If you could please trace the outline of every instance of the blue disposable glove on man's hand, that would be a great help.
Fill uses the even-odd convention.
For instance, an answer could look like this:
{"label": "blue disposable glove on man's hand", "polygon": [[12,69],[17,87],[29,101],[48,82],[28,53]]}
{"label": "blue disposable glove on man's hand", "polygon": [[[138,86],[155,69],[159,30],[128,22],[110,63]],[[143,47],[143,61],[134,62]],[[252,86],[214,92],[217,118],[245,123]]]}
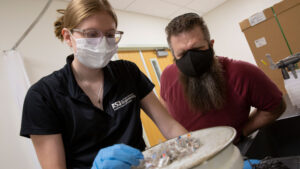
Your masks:
{"label": "blue disposable glove on man's hand", "polygon": [[101,149],[94,160],[93,164],[92,169],[120,169],[118,168],[126,169],[130,169],[132,165],[136,166],[139,165],[139,159],[144,159],[143,154],[139,150],[124,144],[117,144],[112,146]]}

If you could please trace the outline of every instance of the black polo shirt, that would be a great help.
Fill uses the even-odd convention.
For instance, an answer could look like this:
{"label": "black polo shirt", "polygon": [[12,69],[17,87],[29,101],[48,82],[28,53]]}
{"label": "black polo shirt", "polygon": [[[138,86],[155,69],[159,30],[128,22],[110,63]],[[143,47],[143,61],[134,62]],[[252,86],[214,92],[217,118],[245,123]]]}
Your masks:
{"label": "black polo shirt", "polygon": [[68,169],[85,169],[90,168],[95,157],[100,149],[118,143],[122,143],[144,150],[145,144],[142,135],[142,126],[140,118],[140,100],[152,91],[154,85],[138,68],[134,63],[122,60],[116,61],[112,61],[103,69],[104,73],[103,111],[94,106],[88,97],[77,84],[72,71],[71,66],[74,56],[72,55],[67,58],[67,64],[61,69],[41,79],[30,88],[26,96],[24,103],[20,136],[29,137],[32,135],[45,135],[61,133],[65,149],[66,159]]}

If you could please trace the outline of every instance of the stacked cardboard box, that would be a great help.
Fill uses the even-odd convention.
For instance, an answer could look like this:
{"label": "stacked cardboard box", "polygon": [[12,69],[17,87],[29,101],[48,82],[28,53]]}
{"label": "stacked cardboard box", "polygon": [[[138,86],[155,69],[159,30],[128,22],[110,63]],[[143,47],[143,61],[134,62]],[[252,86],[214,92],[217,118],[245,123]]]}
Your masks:
{"label": "stacked cardboard box", "polygon": [[284,85],[284,81],[280,70],[273,70],[269,67],[269,63],[265,55],[270,53],[272,58],[275,63],[282,59],[287,57],[293,54],[300,52],[300,0],[285,0],[279,3],[278,3],[273,6],[253,15],[249,18],[239,23],[242,31],[243,31],[246,38],[250,47],[256,62],[259,68],[265,72],[270,78],[279,88],[286,95],[286,91]]}

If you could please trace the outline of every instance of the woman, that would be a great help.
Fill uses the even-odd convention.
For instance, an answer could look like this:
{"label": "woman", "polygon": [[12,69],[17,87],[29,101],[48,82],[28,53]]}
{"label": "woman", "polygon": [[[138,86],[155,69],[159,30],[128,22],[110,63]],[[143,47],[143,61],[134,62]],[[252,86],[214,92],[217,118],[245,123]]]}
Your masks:
{"label": "woman", "polygon": [[[30,88],[26,96],[24,104],[21,131],[21,135],[32,139],[39,160],[43,169],[90,168],[94,162],[94,168],[103,167],[117,163],[120,168],[125,162],[127,166],[134,164],[119,158],[115,158],[115,154],[127,156],[134,154],[136,158],[142,158],[139,150],[143,150],[145,146],[142,136],[142,127],[140,119],[140,107],[153,120],[167,139],[181,135],[187,132],[182,126],[169,116],[152,91],[154,86],[135,64],[128,61],[109,61],[117,51],[117,45],[123,32],[117,31],[117,17],[107,0],[72,0],[66,9],[58,11],[64,15],[55,22],[55,35],[73,49],[74,55],[67,56],[67,64],[61,69],[41,79]],[[136,151],[129,149],[124,144],[140,149]],[[96,154],[102,147],[104,151],[100,152],[95,161]]]}

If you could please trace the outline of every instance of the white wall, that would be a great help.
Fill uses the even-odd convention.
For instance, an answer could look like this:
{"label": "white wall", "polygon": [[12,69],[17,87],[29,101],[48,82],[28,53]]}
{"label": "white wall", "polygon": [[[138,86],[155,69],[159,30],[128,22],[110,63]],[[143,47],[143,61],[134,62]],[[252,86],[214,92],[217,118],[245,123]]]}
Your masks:
{"label": "white wall", "polygon": [[119,45],[120,47],[143,46],[167,46],[167,41],[165,37],[165,26],[168,24],[169,20],[161,18],[148,16],[147,15],[143,15],[121,11],[117,10],[116,13],[118,17],[119,23],[118,29],[124,31],[124,35],[121,40]]}
{"label": "white wall", "polygon": [[[60,1],[53,1],[48,10],[35,27],[20,45],[18,49],[24,58],[25,67],[29,76],[29,80],[33,83],[42,77],[62,67],[65,63],[65,57],[72,52],[68,47],[55,38],[53,31],[54,31],[53,23],[59,15],[56,13],[56,9],[65,8],[67,3]],[[1,109],[0,114],[0,168],[25,169],[36,169],[38,165],[37,161],[33,158],[34,151],[30,140],[19,136],[21,113],[18,109],[11,91],[8,80],[3,68],[4,63],[1,51],[0,53],[0,105]],[[1,22],[0,41],[0,51],[4,50],[11,49],[18,39],[29,26],[37,16],[48,0],[0,0],[0,18]],[[125,32],[124,37],[120,43],[120,47],[145,46],[167,45],[165,38],[164,28],[168,21],[164,19],[120,11],[117,11],[119,22],[119,29]]]}
{"label": "white wall", "polygon": [[252,15],[257,12],[259,12],[268,7],[270,7],[274,4],[279,2],[282,0],[228,0],[224,4],[213,10],[203,16],[209,28],[212,38],[215,39],[215,46],[216,54],[222,56],[226,56],[231,58],[238,59],[250,62],[256,64],[251,51],[249,47],[246,39],[243,33],[240,28],[239,23],[245,19],[249,18]]}

